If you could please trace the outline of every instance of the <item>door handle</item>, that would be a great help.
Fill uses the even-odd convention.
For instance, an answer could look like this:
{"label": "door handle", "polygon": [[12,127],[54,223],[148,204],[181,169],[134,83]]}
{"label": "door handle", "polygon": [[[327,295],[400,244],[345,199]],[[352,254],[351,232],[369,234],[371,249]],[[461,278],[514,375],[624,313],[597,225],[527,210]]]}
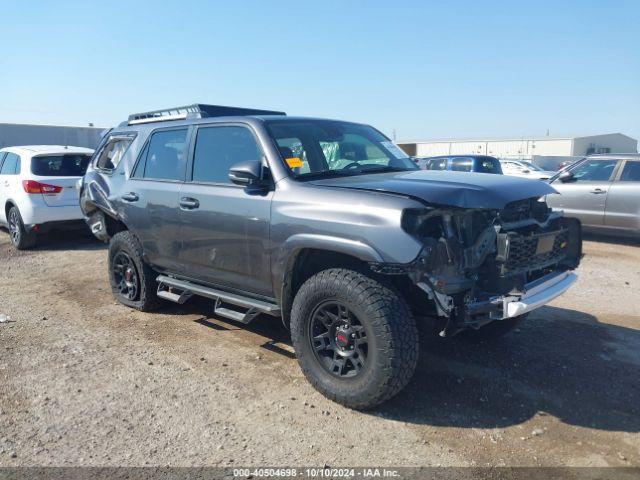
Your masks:
{"label": "door handle", "polygon": [[590,193],[597,194],[603,194],[607,192],[607,190],[599,188],[592,189]]}
{"label": "door handle", "polygon": [[180,200],[179,204],[182,210],[190,210],[197,209],[199,206],[199,202],[197,199],[189,197],[182,197]]}
{"label": "door handle", "polygon": [[135,202],[139,200],[139,196],[134,192],[130,192],[126,193],[121,196],[122,200],[126,201],[127,202]]}

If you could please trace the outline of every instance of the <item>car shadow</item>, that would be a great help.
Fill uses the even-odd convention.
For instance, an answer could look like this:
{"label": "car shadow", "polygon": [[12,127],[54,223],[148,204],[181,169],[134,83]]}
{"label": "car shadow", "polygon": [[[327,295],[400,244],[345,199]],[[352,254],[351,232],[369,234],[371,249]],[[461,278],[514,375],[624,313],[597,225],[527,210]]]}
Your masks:
{"label": "car shadow", "polygon": [[[265,338],[265,342],[259,347],[295,360],[296,356],[293,352],[289,331],[284,326],[281,319],[264,314],[257,317],[254,321],[247,325],[233,320],[214,316],[212,301],[201,297],[195,297],[183,305],[172,305],[162,309],[163,313],[181,314],[194,314],[203,316],[193,321],[203,326],[218,331],[244,330]],[[208,312],[205,316],[202,312]]]}
{"label": "car shadow", "polygon": [[[376,416],[416,424],[469,428],[500,428],[522,423],[536,415],[553,415],[568,424],[610,431],[640,432],[640,330],[601,322],[594,316],[578,311],[546,306],[535,312],[515,330],[504,337],[488,342],[478,342],[462,336],[444,339],[433,336],[433,328],[421,328],[420,360],[413,379],[405,389],[392,400],[365,413]],[[262,347],[292,359],[290,336],[279,319],[264,316],[247,325],[205,316],[196,322],[216,330],[244,329],[267,338]],[[194,311],[202,312],[207,307],[200,304]]]}
{"label": "car shadow", "polygon": [[[101,242],[94,237],[89,230],[80,227],[67,230],[54,230],[45,234],[38,235],[36,246],[27,251],[48,251],[71,250],[77,251],[82,250],[99,250],[107,248],[107,244]],[[6,228],[0,226],[0,235],[7,235],[8,241],[8,232]],[[12,248],[10,244],[7,247]]]}
{"label": "car shadow", "polygon": [[615,236],[607,234],[601,233],[587,232],[583,232],[583,240],[588,241],[614,244],[618,245],[633,246],[640,246],[640,238],[633,237],[629,236]]}
{"label": "car shadow", "polygon": [[371,414],[412,423],[471,428],[498,428],[521,423],[539,413],[553,415],[568,424],[604,430],[634,432],[640,431],[640,386],[637,380],[640,376],[640,330],[599,322],[596,317],[582,312],[547,306],[537,311],[507,336],[490,342],[474,343],[462,336],[444,340],[436,338],[423,339],[419,364],[414,378],[401,394]]}

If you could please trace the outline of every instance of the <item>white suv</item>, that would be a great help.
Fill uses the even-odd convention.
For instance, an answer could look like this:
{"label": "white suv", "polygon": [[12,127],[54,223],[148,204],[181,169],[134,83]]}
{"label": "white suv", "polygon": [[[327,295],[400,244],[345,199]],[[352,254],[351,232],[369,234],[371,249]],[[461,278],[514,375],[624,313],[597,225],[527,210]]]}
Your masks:
{"label": "white suv", "polygon": [[57,227],[65,227],[68,223],[84,219],[80,209],[77,185],[79,179],[84,175],[94,150],[81,147],[43,145],[36,146],[7,147],[0,150],[0,224],[8,227],[12,244],[18,249],[26,249],[35,245],[37,234],[46,232]]}

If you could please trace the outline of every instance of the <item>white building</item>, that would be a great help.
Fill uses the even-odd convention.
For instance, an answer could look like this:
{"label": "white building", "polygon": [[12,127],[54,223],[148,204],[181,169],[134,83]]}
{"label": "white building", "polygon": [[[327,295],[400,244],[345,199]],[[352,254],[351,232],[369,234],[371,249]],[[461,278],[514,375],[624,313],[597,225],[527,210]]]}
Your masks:
{"label": "white building", "polygon": [[83,127],[71,126],[43,125],[8,123],[0,123],[0,148],[11,146],[36,145],[62,145],[77,146],[91,148],[95,148],[98,144],[105,129],[91,126]]}
{"label": "white building", "polygon": [[473,154],[488,155],[500,158],[515,158],[532,160],[542,165],[549,163],[558,163],[565,158],[578,157],[598,153],[637,153],[638,140],[620,133],[575,137],[558,138],[552,137],[512,139],[447,140],[411,142],[399,142],[398,145],[410,155],[420,157],[426,157],[444,155]]}

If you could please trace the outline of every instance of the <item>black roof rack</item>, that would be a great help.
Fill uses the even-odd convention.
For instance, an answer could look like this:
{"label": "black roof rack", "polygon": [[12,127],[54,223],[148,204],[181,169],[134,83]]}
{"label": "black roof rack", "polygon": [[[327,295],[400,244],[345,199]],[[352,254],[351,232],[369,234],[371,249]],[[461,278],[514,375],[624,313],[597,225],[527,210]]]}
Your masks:
{"label": "black roof rack", "polygon": [[200,104],[193,104],[193,105],[171,108],[133,114],[129,115],[127,123],[129,125],[192,118],[198,118],[228,116],[263,115],[286,115],[285,112],[236,107]]}

